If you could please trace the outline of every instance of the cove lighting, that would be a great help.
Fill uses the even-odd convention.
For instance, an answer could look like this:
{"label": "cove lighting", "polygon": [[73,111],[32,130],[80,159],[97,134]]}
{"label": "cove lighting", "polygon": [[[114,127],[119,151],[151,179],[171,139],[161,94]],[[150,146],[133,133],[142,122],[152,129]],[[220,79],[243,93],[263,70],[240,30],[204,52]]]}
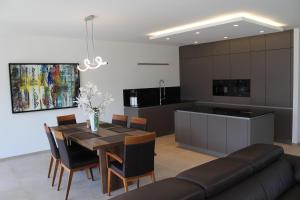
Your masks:
{"label": "cove lighting", "polygon": [[245,12],[241,12],[237,13],[225,15],[224,15],[212,18],[205,20],[179,26],[147,34],[149,37],[149,39],[154,39],[168,36],[185,32],[198,30],[201,29],[215,26],[230,23],[238,22],[243,20],[274,29],[281,31],[284,29],[281,27],[285,26],[285,24],[280,23],[265,17],[259,16],[251,13]]}

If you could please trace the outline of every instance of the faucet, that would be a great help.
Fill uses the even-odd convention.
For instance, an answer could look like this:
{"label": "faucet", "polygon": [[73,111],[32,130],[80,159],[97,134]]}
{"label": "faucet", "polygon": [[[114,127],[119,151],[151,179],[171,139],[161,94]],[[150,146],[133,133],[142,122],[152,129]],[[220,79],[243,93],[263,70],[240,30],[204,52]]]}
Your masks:
{"label": "faucet", "polygon": [[[165,86],[165,82],[162,78],[159,82],[160,97],[160,105],[162,105],[162,100],[165,100],[166,98]],[[163,90],[163,98],[162,95],[162,88]]]}

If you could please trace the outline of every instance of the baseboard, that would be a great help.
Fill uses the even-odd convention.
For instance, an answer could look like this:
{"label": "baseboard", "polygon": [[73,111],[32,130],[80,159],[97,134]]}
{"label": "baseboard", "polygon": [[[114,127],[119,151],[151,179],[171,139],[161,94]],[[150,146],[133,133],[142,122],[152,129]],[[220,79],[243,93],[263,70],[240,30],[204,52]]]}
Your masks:
{"label": "baseboard", "polygon": [[41,154],[49,152],[50,154],[50,150],[44,150],[42,151],[34,152],[26,154],[19,155],[5,158],[0,158],[0,162],[7,161],[7,160],[11,160],[24,157],[28,157],[29,156]]}

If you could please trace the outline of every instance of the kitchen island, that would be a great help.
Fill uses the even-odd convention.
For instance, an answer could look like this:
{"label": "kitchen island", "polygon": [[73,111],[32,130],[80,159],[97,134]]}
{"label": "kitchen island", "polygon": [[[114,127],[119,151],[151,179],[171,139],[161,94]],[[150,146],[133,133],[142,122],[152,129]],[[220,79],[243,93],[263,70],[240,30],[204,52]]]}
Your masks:
{"label": "kitchen island", "polygon": [[221,108],[205,106],[192,106],[184,108],[180,108],[175,111],[175,130],[176,142],[182,147],[218,156],[223,156],[252,144],[259,143],[265,143],[272,144],[274,136],[274,117],[273,113],[264,111],[241,110],[235,109]]}

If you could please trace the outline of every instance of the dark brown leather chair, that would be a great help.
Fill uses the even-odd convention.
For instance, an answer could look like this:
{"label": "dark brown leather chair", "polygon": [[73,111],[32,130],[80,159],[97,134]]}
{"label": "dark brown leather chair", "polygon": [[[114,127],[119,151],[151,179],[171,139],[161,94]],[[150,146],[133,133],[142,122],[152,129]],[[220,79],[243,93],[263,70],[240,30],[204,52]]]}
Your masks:
{"label": "dark brown leather chair", "polygon": [[67,144],[67,142],[62,132],[58,131],[55,131],[55,137],[58,145],[61,162],[59,180],[58,186],[58,190],[59,192],[62,178],[64,171],[65,170],[69,172],[69,175],[67,189],[65,199],[66,200],[68,199],[68,197],[73,176],[73,173],[79,171],[86,170],[90,170],[91,175],[93,180],[92,168],[97,167],[99,168],[99,160],[97,154],[91,151],[84,151],[73,153],[73,152]]}
{"label": "dark brown leather chair", "polygon": [[124,126],[122,127],[127,127],[128,120],[128,116],[124,115],[118,115],[114,114],[112,118],[112,124],[117,125]]}
{"label": "dark brown leather chair", "polygon": [[62,125],[66,125],[75,124],[77,123],[76,120],[75,114],[73,114],[69,115],[57,116],[57,123],[59,126]]}
{"label": "dark brown leather chair", "polygon": [[59,151],[56,144],[55,140],[52,133],[46,123],[44,123],[44,126],[45,132],[47,136],[49,143],[51,152],[50,163],[48,173],[48,178],[50,178],[51,170],[52,172],[53,163],[55,163],[55,164],[53,175],[52,182],[52,186],[53,188],[56,177],[58,167],[60,162],[60,158]]}
{"label": "dark brown leather chair", "polygon": [[130,128],[132,128],[146,131],[147,129],[147,119],[145,118],[136,117],[132,117],[130,123]]}
{"label": "dark brown leather chair", "polygon": [[110,197],[111,185],[111,178],[112,174],[113,174],[120,178],[123,182],[124,188],[126,193],[128,190],[128,182],[135,181],[137,180],[137,187],[139,187],[139,178],[147,176],[150,176],[153,182],[155,182],[154,165],[154,157],[155,141],[156,133],[148,133],[141,136],[126,136],[124,143],[124,150],[123,159],[117,155],[109,152],[106,153],[107,166],[108,170],[108,194]]}

